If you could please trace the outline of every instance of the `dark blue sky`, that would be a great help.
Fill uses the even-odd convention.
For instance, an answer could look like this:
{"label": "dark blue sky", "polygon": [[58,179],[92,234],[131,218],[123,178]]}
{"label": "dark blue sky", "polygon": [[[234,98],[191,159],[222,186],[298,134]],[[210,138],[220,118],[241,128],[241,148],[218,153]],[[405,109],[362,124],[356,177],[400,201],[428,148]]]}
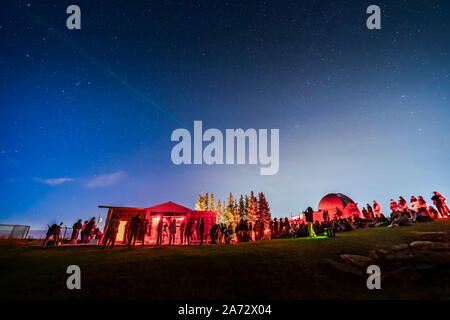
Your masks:
{"label": "dark blue sky", "polygon": [[[1,1],[0,6],[0,177],[0,223],[23,223],[38,227],[60,220],[70,224],[77,219],[99,215],[98,205],[148,206],[171,200],[192,208],[199,192],[214,192],[216,198],[224,199],[230,190],[236,195],[252,190],[265,192],[274,216],[287,216],[311,205],[315,210],[321,197],[330,192],[343,192],[362,205],[377,199],[386,210],[390,197],[422,195],[428,200],[435,189],[450,197],[449,173],[450,65],[450,3],[446,1],[170,1],[40,1]],[[202,120],[204,128],[280,128],[280,170],[276,176],[260,176],[258,166],[177,166],[171,163],[171,132],[180,126],[192,130],[194,120]],[[382,12],[382,30],[369,31],[366,27],[366,7],[372,4],[380,5]],[[71,4],[79,4],[82,14],[82,30],[67,30],[65,9]]]}

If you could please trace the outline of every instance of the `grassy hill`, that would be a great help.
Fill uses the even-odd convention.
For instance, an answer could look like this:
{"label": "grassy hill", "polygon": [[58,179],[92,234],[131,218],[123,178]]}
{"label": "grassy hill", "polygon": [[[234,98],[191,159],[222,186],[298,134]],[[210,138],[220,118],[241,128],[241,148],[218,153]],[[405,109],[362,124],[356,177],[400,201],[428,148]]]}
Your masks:
{"label": "grassy hill", "polygon": [[[339,254],[346,253],[366,255],[374,248],[389,248],[400,243],[408,243],[408,234],[412,231],[450,231],[450,221],[436,221],[407,227],[393,228],[376,228],[337,234],[336,238],[312,240],[300,239],[285,239],[233,245],[216,245],[184,247],[150,247],[129,249],[122,247],[102,250],[96,247],[52,247],[45,250],[40,249],[36,243],[3,241],[0,245],[0,295],[1,299],[150,299],[178,299],[183,300],[206,299],[419,299],[450,298],[450,268],[433,268],[417,281],[383,281],[381,290],[367,290],[365,277],[360,277],[336,271],[325,262],[326,258],[339,260]],[[73,264],[79,265],[82,272],[82,289],[70,291],[66,287],[66,267]]]}

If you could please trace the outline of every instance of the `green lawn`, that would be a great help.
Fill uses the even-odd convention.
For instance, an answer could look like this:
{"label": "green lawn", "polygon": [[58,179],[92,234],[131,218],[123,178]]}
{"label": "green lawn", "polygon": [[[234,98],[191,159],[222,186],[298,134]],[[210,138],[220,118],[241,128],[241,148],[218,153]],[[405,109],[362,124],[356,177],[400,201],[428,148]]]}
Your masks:
{"label": "green lawn", "polygon": [[[323,259],[329,258],[339,260],[339,253],[349,253],[367,255],[372,248],[389,248],[393,245],[407,242],[410,231],[450,231],[450,221],[437,221],[429,223],[416,224],[410,227],[369,229],[337,234],[335,239],[306,240],[302,239],[285,239],[233,245],[215,245],[187,247],[151,247],[128,249],[123,247],[103,250],[91,247],[59,247],[43,250],[35,245],[11,246],[5,241],[0,246],[0,298],[16,299],[169,299],[192,300],[197,299],[383,299],[450,298],[449,272],[445,268],[414,283],[403,281],[383,281],[381,290],[368,291],[365,284],[366,279],[338,272],[331,268]],[[80,265],[82,272],[82,289],[70,291],[66,287],[66,267],[72,264]]]}

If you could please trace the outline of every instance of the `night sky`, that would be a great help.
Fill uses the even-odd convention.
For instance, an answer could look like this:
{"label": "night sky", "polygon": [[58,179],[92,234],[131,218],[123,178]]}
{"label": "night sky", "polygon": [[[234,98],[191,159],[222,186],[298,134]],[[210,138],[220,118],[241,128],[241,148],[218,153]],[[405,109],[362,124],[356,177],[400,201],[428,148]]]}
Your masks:
{"label": "night sky", "polygon": [[[361,205],[378,200],[387,214],[389,199],[421,195],[431,204],[432,190],[450,198],[449,150],[450,88],[450,1],[318,1],[122,1],[40,0],[40,1],[0,1],[0,223],[26,224],[38,228],[60,220],[71,226],[79,217],[85,219],[99,214],[98,204],[147,207],[170,200],[192,208],[200,192],[214,192],[216,199],[225,199],[230,190],[236,195],[252,190],[265,192],[274,216],[290,216],[311,205],[315,210],[321,197],[330,192],[343,192]],[[174,143],[169,140],[173,129],[186,128],[193,133],[193,120],[202,120],[204,128],[280,129],[280,170],[275,176],[260,176],[259,165],[173,165],[170,156]],[[382,30],[368,30],[366,8],[373,3],[382,8]],[[71,3],[81,7],[81,30],[68,30],[66,9]]]}

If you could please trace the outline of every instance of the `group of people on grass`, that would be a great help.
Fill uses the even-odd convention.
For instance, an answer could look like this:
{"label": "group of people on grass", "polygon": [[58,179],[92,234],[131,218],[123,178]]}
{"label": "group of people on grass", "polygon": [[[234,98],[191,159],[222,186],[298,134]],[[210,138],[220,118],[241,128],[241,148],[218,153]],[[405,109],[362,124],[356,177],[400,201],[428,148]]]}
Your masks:
{"label": "group of people on grass", "polygon": [[[211,244],[227,244],[239,242],[256,241],[264,239],[271,239],[309,237],[325,233],[329,236],[333,236],[337,232],[342,232],[362,228],[386,226],[390,227],[411,225],[413,223],[431,221],[435,219],[448,217],[450,213],[446,199],[439,192],[433,192],[432,200],[436,208],[429,206],[422,196],[412,196],[409,204],[401,195],[397,201],[390,200],[391,215],[387,218],[381,211],[381,207],[378,202],[374,200],[372,205],[368,204],[362,210],[362,218],[359,214],[349,217],[344,217],[340,209],[336,207],[336,214],[331,220],[327,211],[323,211],[323,221],[313,220],[313,210],[310,206],[304,213],[305,217],[302,221],[291,221],[287,218],[275,218],[265,222],[259,220],[252,222],[242,219],[236,224],[214,224],[209,230],[205,230],[204,217],[198,220],[192,219],[183,219],[178,227],[176,218],[160,218],[156,226],[156,245],[175,245],[176,237],[178,244],[190,244],[194,240],[201,245],[209,238]],[[119,215],[113,214],[106,227],[104,236],[96,225],[94,217],[87,221],[78,220],[73,226],[71,242],[86,244],[92,239],[96,239],[104,247],[109,246],[114,247],[120,222]],[[147,229],[138,213],[130,220],[124,233],[124,241],[129,247],[134,246],[138,239],[143,239]],[[55,224],[49,227],[43,246],[44,248],[52,237],[55,244],[59,244],[62,222],[59,226]]]}

